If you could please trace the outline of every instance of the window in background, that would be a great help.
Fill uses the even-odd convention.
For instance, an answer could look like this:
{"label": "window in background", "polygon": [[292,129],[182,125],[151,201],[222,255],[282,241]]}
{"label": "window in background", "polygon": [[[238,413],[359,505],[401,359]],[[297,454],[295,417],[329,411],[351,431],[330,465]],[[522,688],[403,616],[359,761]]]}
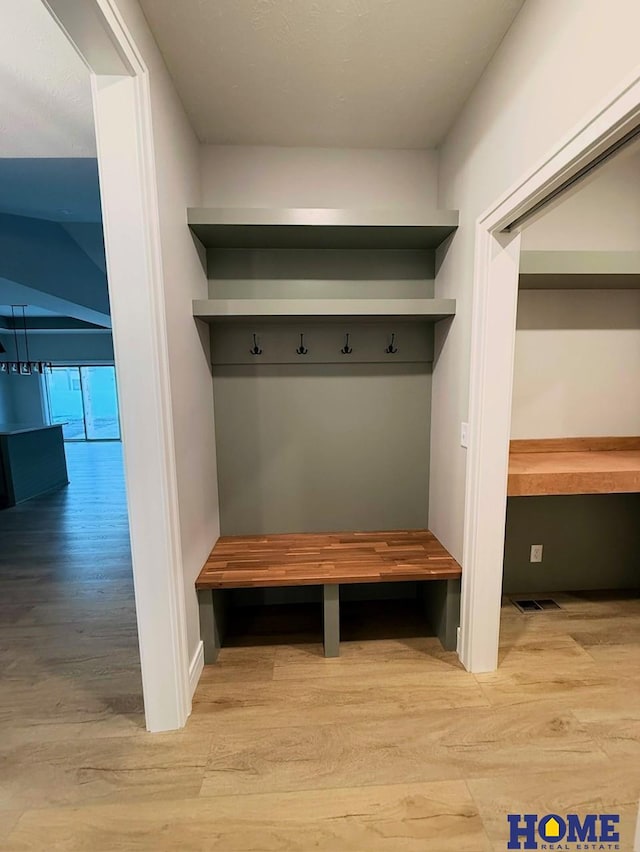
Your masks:
{"label": "window in background", "polygon": [[120,431],[115,373],[115,368],[111,366],[80,367],[81,384],[84,404],[84,415],[86,435],[88,440],[120,440]]}
{"label": "window in background", "polygon": [[114,366],[70,366],[68,367],[53,367],[51,372],[46,374],[47,391],[51,424],[62,423],[64,440],[120,440],[120,432],[115,371]]}

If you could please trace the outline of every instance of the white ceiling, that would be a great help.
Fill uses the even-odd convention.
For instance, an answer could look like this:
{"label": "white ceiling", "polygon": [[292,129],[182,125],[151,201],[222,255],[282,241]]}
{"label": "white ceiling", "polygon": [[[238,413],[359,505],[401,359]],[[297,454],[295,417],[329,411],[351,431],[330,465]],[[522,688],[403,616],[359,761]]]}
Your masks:
{"label": "white ceiling", "polygon": [[203,143],[230,144],[387,148],[432,148],[440,143],[525,0],[179,0],[140,0],[194,127]]}
{"label": "white ceiling", "polygon": [[[47,317],[60,316],[56,313],[39,307],[31,306],[25,306],[25,317]],[[8,305],[0,305],[0,317],[11,318],[12,316],[12,306]],[[22,318],[22,308],[20,307],[15,309],[15,317],[19,325]]]}
{"label": "white ceiling", "polygon": [[96,157],[89,72],[40,0],[0,0],[0,157]]}
{"label": "white ceiling", "polygon": [[41,157],[0,157],[0,213],[44,219],[64,223],[101,223],[100,195],[97,160],[90,157]]}

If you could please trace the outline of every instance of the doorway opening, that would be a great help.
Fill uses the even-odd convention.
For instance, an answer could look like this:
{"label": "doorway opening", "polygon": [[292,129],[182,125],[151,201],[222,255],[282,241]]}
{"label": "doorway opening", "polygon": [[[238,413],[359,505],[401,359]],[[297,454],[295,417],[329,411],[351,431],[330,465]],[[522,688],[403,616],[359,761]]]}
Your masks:
{"label": "doorway opening", "polygon": [[55,366],[45,373],[45,382],[47,406],[50,424],[62,424],[64,441],[119,441],[121,437],[115,366],[105,365],[103,366]]}
{"label": "doorway opening", "polygon": [[[46,742],[55,739],[71,743],[79,738],[79,726],[86,738],[140,733],[145,723],[127,498],[120,435],[100,187],[90,73],[41,2],[12,3],[11,22],[1,38],[8,84],[0,97],[7,128],[0,145],[0,174],[4,206],[1,219],[0,320],[0,422],[0,597],[3,602],[0,623],[3,640],[3,689],[14,710],[2,718],[3,741],[39,746],[39,760],[46,765]],[[20,118],[24,113],[43,116],[26,134]],[[71,121],[70,104],[77,106],[77,121]]]}
{"label": "doorway opening", "polygon": [[[502,588],[504,596],[501,630],[501,663],[541,630],[524,614],[516,618],[506,599],[559,596],[563,609],[589,623],[589,629],[570,631],[563,641],[574,657],[583,656],[586,675],[598,671],[589,658],[595,645],[624,646],[627,665],[634,655],[640,659],[638,635],[620,628],[622,618],[632,620],[640,614],[640,584],[637,571],[640,530],[637,519],[640,508],[640,399],[636,391],[640,366],[640,142],[628,146],[522,230],[520,249],[505,542]],[[548,632],[561,630],[562,612],[546,614]]]}
{"label": "doorway opening", "polygon": [[512,402],[521,239],[520,227],[532,211],[541,212],[540,203],[612,148],[618,141],[630,135],[640,122],[640,79],[636,76],[611,95],[608,105],[583,121],[573,134],[561,141],[545,160],[524,176],[479,217],[476,224],[474,285],[472,311],[471,364],[469,408],[470,436],[467,464],[463,562],[464,568],[461,611],[460,658],[467,670],[477,673],[496,671],[498,663],[502,594],[508,471],[512,416]]}

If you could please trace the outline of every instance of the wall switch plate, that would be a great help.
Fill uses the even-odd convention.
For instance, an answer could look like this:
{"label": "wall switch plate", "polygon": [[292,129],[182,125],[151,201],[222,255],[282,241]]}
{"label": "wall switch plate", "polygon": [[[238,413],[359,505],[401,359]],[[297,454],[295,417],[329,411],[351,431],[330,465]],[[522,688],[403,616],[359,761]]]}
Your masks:
{"label": "wall switch plate", "polygon": [[541,563],[543,560],[543,544],[537,544],[531,545],[530,552],[530,563]]}
{"label": "wall switch plate", "polygon": [[461,422],[461,432],[460,443],[463,448],[468,448],[469,428],[469,424],[466,422]]}

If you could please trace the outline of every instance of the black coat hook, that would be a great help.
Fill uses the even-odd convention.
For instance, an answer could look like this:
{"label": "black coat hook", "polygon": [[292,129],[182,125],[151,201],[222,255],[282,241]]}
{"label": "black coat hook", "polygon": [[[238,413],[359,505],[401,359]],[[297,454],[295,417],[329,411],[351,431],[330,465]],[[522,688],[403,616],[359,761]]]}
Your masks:
{"label": "black coat hook", "polygon": [[303,355],[307,354],[309,350],[304,345],[304,335],[302,332],[300,335],[300,345],[296,350],[297,354],[302,355]]}
{"label": "black coat hook", "polygon": [[393,354],[397,353],[398,349],[395,346],[395,334],[393,333],[392,332],[390,344],[385,348],[385,352],[388,354]]}
{"label": "black coat hook", "polygon": [[249,350],[252,355],[260,355],[264,352],[259,346],[257,341],[257,337],[255,333],[253,335],[253,347]]}
{"label": "black coat hook", "polygon": [[349,341],[350,335],[348,332],[345,337],[345,344],[341,350],[342,355],[343,354],[351,354],[353,350],[352,349],[349,345]]}

